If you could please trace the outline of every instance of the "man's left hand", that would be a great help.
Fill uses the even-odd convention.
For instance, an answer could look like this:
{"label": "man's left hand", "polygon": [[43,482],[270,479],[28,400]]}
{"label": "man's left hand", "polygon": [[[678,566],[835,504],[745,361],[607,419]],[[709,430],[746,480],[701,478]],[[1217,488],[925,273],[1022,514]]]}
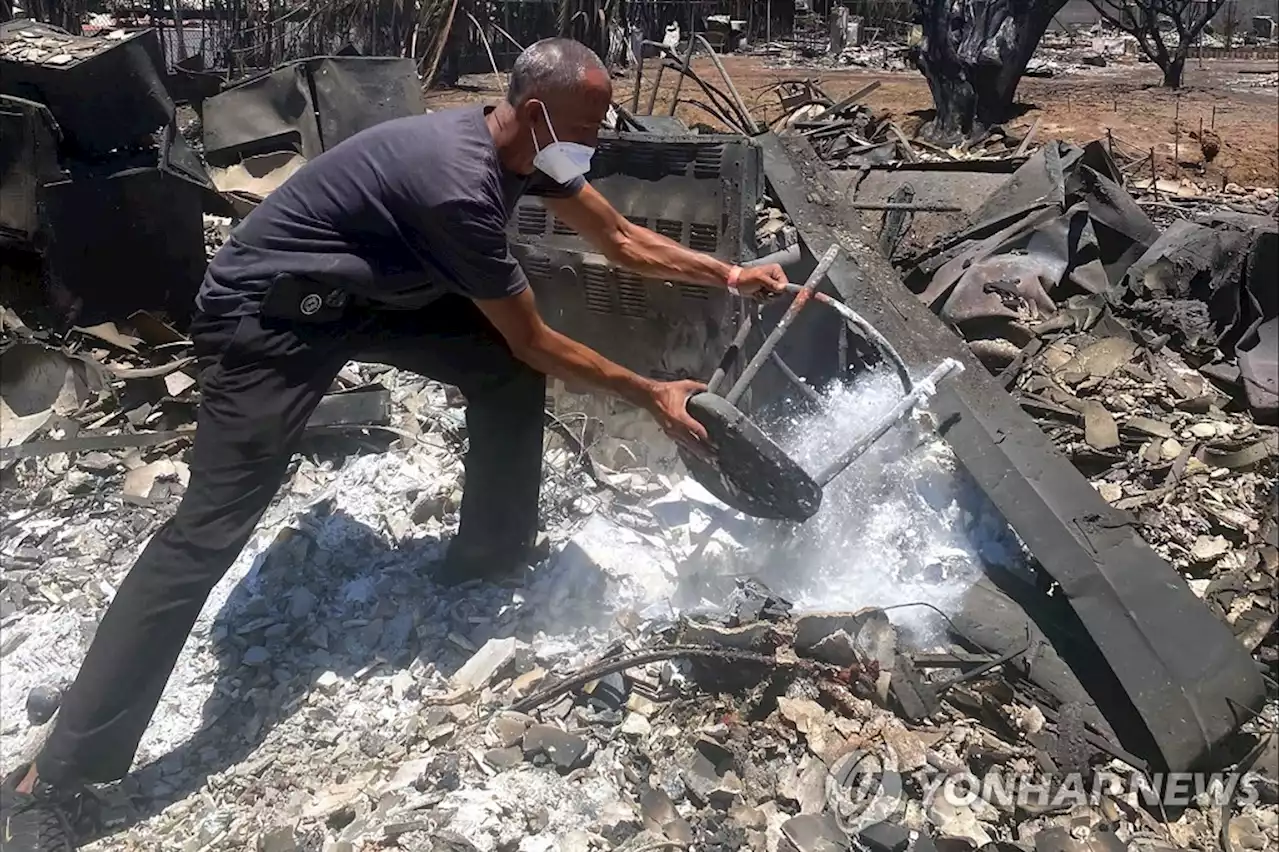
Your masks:
{"label": "man's left hand", "polygon": [[766,298],[784,292],[788,279],[781,266],[777,264],[769,264],[761,266],[742,268],[737,281],[736,286],[739,294],[748,298]]}

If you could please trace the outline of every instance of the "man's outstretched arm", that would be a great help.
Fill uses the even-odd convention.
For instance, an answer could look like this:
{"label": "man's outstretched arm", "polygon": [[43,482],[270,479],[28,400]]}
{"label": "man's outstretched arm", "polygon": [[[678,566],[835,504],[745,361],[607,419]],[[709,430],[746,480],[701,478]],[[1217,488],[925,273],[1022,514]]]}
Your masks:
{"label": "man's outstretched arm", "polygon": [[738,270],[736,282],[732,282],[734,266],[710,255],[694,251],[677,242],[627,220],[597,191],[588,184],[571,197],[543,199],[545,205],[559,219],[574,229],[611,261],[647,277],[721,287],[734,283],[740,293],[745,296],[781,291],[788,279],[777,264]]}
{"label": "man's outstretched arm", "polygon": [[532,291],[527,288],[515,295],[497,299],[474,299],[477,305],[506,341],[517,358],[542,373],[563,379],[583,381],[610,392],[650,412],[661,427],[675,440],[690,443],[707,438],[704,428],[689,416],[685,407],[687,397],[705,387],[700,383],[688,381],[658,382],[643,377],[607,359],[588,347],[555,331],[546,325],[538,312]]}

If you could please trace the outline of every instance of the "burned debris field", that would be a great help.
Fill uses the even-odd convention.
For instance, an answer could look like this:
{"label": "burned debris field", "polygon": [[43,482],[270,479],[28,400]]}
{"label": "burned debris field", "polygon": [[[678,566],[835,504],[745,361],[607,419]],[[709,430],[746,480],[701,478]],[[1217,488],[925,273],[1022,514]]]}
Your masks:
{"label": "burned debris field", "polygon": [[[732,264],[780,263],[794,287],[759,303],[722,289],[651,279],[609,261],[532,194],[515,203],[506,234],[549,325],[646,378],[701,380],[746,454],[770,452],[768,474],[678,447],[642,409],[555,379],[547,381],[537,547],[520,575],[447,587],[434,573],[458,527],[470,437],[460,390],[378,362],[347,362],[310,418],[279,493],[196,619],[127,779],[93,789],[82,849],[291,852],[654,852],[671,849],[770,852],[1270,852],[1280,831],[1277,480],[1277,34],[1266,9],[1209,15],[1176,68],[1178,27],[1164,26],[1165,56],[1122,13],[1057,3],[1027,50],[953,11],[965,41],[939,46],[927,3],[836,5],[658,3],[596,7],[565,0],[541,11],[413,4],[366,25],[377,4],[328,4],[305,17],[230,4],[89,11],[35,3],[0,24],[0,766],[7,775],[38,754],[103,617],[142,548],[174,514],[190,483],[205,358],[189,332],[204,268],[241,220],[308,162],[382,121],[501,100],[520,44],[563,33],[590,45],[610,67],[614,98],[587,179],[628,221]],[[964,89],[989,78],[995,50],[1020,68],[1004,106]]]}

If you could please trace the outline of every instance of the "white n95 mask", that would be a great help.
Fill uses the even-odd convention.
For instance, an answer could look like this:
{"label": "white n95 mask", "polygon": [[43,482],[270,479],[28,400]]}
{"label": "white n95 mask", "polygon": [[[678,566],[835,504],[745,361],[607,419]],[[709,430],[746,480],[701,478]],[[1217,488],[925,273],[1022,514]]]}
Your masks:
{"label": "white n95 mask", "polygon": [[532,126],[530,130],[536,152],[533,163],[535,167],[559,184],[565,184],[578,177],[587,174],[595,148],[577,143],[559,141],[556,135],[544,105],[540,103],[553,142],[540,150]]}

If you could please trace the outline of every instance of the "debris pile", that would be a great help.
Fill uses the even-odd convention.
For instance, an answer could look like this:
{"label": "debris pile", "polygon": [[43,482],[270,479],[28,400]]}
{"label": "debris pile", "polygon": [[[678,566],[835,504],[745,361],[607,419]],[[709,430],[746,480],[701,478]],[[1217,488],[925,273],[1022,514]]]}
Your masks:
{"label": "debris pile", "polygon": [[16,29],[16,37],[0,41],[0,59],[30,65],[64,66],[80,62],[100,53],[111,46],[111,42],[103,39],[89,39],[40,28]]}
{"label": "debris pile", "polygon": [[881,86],[878,81],[872,82],[839,101],[833,100],[811,79],[782,81],[776,88],[784,113],[775,123],[805,137],[826,166],[833,169],[863,169],[886,166],[893,163],[938,162],[1005,159],[1026,153],[1035,131],[1022,139],[1011,138],[999,127],[992,128],[984,137],[947,149],[918,138],[910,138],[892,121],[888,110],[875,111],[857,102]]}
{"label": "debris pile", "polygon": [[[1142,206],[1123,187],[1123,175],[1098,142],[1082,149],[1053,142],[1030,160],[970,218],[974,224],[904,263],[908,285],[964,338],[1110,505],[1135,515],[1144,540],[1175,567],[1261,661],[1275,661],[1275,522],[1277,454],[1276,413],[1276,227],[1274,217],[1240,212],[1201,199],[1198,212]],[[1163,232],[1145,211],[1165,212]]]}

